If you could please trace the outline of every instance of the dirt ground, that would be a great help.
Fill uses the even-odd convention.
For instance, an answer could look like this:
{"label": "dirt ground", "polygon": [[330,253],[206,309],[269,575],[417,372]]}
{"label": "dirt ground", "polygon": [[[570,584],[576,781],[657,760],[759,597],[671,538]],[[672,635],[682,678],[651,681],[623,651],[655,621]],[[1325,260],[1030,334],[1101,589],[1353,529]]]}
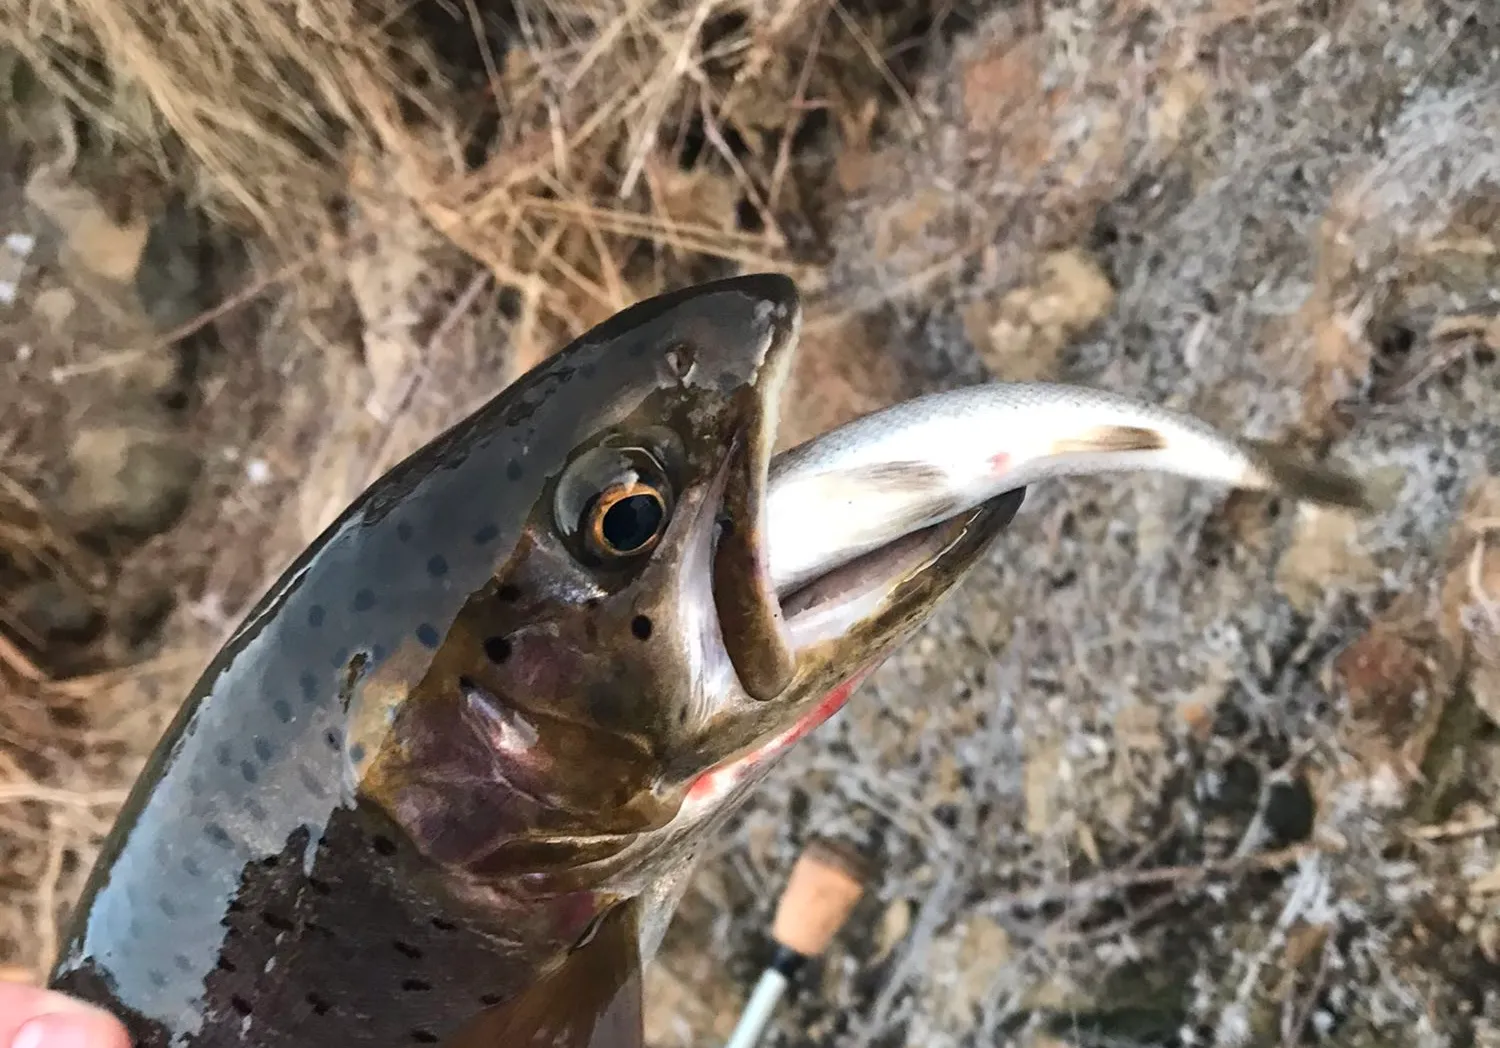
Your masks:
{"label": "dirt ground", "polygon": [[910,393],[983,379],[1047,377],[1110,388],[1188,410],[1233,431],[1289,441],[1373,475],[1395,495],[1391,511],[1360,521],[1156,477],[1038,487],[990,560],[841,715],[796,749],[708,857],[647,984],[651,1048],[721,1042],[768,951],[763,932],[793,858],[813,834],[854,843],[880,872],[842,938],[779,1017],[770,1044],[788,1046],[1500,1045],[1500,8],[1477,0],[1157,0],[901,4],[781,0],[501,7],[412,3],[45,0],[0,12],[0,893],[0,964],[37,974],[125,787],[209,654],[291,556],[380,471],[587,326],[640,296],[730,270],[778,268],[803,283],[809,311],[784,444]]}

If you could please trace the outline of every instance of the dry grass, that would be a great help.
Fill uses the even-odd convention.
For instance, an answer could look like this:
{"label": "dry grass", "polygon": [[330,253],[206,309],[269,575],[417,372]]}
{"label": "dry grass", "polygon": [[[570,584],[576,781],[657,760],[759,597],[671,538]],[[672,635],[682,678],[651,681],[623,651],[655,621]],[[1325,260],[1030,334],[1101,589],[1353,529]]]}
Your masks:
{"label": "dry grass", "polygon": [[480,261],[521,299],[523,356],[534,355],[665,283],[714,263],[781,268],[810,280],[806,227],[818,205],[792,137],[815,113],[853,127],[872,98],[905,96],[880,55],[905,28],[897,17],[854,17],[832,0],[723,0],[524,4],[505,20],[475,2],[361,5],[340,1],[124,5],[111,0],[43,1],[0,13],[0,35],[142,175],[195,186],[198,197],[244,229],[262,232],[290,256],[326,246],[334,211],[396,188],[434,229]]}

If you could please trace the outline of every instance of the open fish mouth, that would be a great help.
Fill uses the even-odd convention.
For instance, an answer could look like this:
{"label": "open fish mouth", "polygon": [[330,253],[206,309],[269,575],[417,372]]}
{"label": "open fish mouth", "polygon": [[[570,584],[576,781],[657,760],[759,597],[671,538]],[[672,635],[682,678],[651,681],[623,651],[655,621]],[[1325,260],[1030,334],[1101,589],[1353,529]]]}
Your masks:
{"label": "open fish mouth", "polygon": [[[817,501],[797,500],[798,520],[773,523],[816,532],[816,546],[832,553],[792,583],[767,541],[776,477],[772,452],[791,358],[801,325],[796,286],[783,278],[759,274],[718,283],[719,293],[762,304],[740,315],[774,318],[755,333],[727,323],[727,307],[706,308],[678,320],[673,330],[691,332],[690,345],[743,343],[742,359],[758,358],[752,377],[735,391],[738,402],[724,411],[725,450],[699,483],[678,493],[670,520],[628,600],[593,607],[587,630],[610,650],[642,661],[614,664],[627,673],[591,683],[603,695],[616,687],[640,697],[638,707],[612,724],[595,722],[593,737],[635,752],[619,793],[605,793],[608,779],[597,759],[562,817],[531,825],[506,855],[507,868],[539,871],[522,879],[545,891],[637,876],[646,881],[680,856],[682,836],[701,833],[709,820],[726,814],[792,745],[836,712],[870,673],[929,617],[1017,513],[1024,491],[954,505],[952,513],[935,522],[882,521],[886,542],[843,547],[840,537],[862,505],[843,496],[820,513]],[[532,712],[554,723],[561,714],[555,705]],[[574,715],[592,718],[586,699]],[[869,511],[886,512],[876,499]]]}

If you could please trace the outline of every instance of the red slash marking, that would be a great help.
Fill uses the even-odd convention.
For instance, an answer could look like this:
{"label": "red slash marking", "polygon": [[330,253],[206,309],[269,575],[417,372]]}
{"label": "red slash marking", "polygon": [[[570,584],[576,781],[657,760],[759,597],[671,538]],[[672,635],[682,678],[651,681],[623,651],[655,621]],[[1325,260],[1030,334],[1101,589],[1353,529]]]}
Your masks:
{"label": "red slash marking", "polygon": [[1011,461],[1011,456],[1003,451],[990,457],[989,461],[989,465],[993,473],[998,476],[1004,474],[1009,468]]}
{"label": "red slash marking", "polygon": [[687,794],[687,799],[697,799],[708,795],[716,790],[719,777],[726,775],[733,776],[743,768],[780,752],[793,745],[826,721],[846,703],[854,690],[868,675],[872,666],[860,670],[830,691],[819,703],[782,737],[776,739],[761,749],[727,765],[722,765],[703,774],[690,785]]}

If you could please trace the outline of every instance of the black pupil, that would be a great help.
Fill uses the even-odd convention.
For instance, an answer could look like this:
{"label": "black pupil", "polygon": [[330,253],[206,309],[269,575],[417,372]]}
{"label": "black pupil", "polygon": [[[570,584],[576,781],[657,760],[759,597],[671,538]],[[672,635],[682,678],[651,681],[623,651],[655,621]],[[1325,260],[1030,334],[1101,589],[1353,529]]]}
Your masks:
{"label": "black pupil", "polygon": [[644,494],[634,494],[614,502],[605,513],[601,525],[601,535],[611,549],[622,554],[634,552],[645,546],[655,537],[663,519],[663,505],[657,498]]}

